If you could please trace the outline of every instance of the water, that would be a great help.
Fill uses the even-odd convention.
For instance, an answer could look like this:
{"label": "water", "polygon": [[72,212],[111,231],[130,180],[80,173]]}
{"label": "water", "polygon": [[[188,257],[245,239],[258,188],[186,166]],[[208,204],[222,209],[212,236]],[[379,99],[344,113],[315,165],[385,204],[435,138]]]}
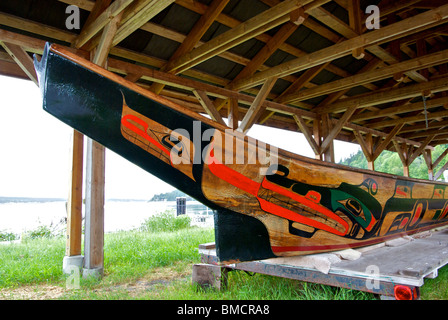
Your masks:
{"label": "water", "polygon": [[[65,201],[53,201],[51,202],[14,202],[0,203],[0,232],[8,232],[20,235],[27,231],[33,230],[42,225],[52,226],[64,225],[60,223],[65,221],[67,215]],[[105,232],[112,232],[120,230],[129,230],[139,227],[144,220],[155,214],[168,210],[172,211],[174,217],[176,210],[176,201],[157,201],[153,202],[139,201],[106,201],[105,206]],[[196,201],[187,201],[187,215],[192,218],[192,225],[211,227],[213,226],[213,215],[211,210]]]}

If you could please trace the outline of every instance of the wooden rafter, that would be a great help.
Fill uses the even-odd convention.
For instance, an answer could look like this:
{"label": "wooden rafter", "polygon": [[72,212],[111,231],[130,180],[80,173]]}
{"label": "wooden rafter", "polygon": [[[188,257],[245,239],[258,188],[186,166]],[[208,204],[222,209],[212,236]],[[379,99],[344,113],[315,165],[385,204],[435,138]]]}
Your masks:
{"label": "wooden rafter", "polygon": [[265,11],[232,29],[214,38],[208,42],[176,59],[168,65],[167,70],[170,71],[175,70],[179,73],[188,69],[208,59],[253,37],[277,26],[289,20],[289,13],[299,7],[311,2],[311,0],[286,0],[274,7]]}
{"label": "wooden rafter", "polygon": [[[74,48],[80,48],[92,38],[106,26],[109,22],[123,11],[127,6],[131,4],[133,0],[117,0],[105,9],[94,19],[88,19],[82,30],[80,34],[73,43]],[[104,7],[104,1],[96,1],[97,7],[101,8]],[[93,11],[93,9],[90,16],[89,14],[89,18],[94,16],[98,14],[97,10]],[[110,3],[109,0],[106,2]]]}
{"label": "wooden rafter", "polygon": [[[160,70],[163,71],[173,72],[173,70],[168,70],[168,66],[176,59],[190,51],[198,44],[201,38],[215,20],[216,18],[226,6],[229,0],[214,0],[205,12],[196,23],[190,32],[177,49],[170,59]],[[151,86],[151,90],[156,93],[160,93],[164,86],[163,84],[156,83]]]}
{"label": "wooden rafter", "polygon": [[319,107],[315,108],[314,111],[319,113],[326,112],[340,112],[353,105],[357,105],[360,108],[403,99],[421,96],[423,91],[430,90],[434,93],[447,90],[448,86],[448,77],[441,78],[428,82],[416,84],[394,89],[388,88],[365,94],[348,98],[327,106]]}
{"label": "wooden rafter", "polygon": [[298,58],[273,67],[268,70],[260,72],[250,77],[245,78],[235,82],[235,84],[230,88],[242,90],[258,85],[266,79],[274,76],[279,77],[297,72],[326,62],[346,56],[353,50],[362,47],[367,47],[373,44],[379,44],[409,33],[418,28],[424,28],[445,22],[448,17],[448,4],[435,9],[431,10],[388,26],[350,39],[345,41]]}
{"label": "wooden rafter", "polygon": [[277,80],[277,78],[273,78],[267,80],[263,85],[258,94],[251,105],[248,111],[244,117],[238,129],[241,132],[247,132],[250,128],[257,120],[260,115],[265,109],[263,103]]}
{"label": "wooden rafter", "polygon": [[221,116],[214,106],[212,101],[210,100],[205,92],[201,90],[193,90],[194,95],[195,95],[204,109],[211,118],[215,121],[223,125],[226,125]]}
{"label": "wooden rafter", "polygon": [[36,73],[34,67],[32,58],[28,54],[23,48],[18,45],[6,42],[0,41],[0,47],[1,45],[22,70],[29,78],[31,80],[38,86],[38,81]]}
{"label": "wooden rafter", "polygon": [[448,50],[441,51],[431,54],[381,68],[366,72],[356,74],[356,75],[331,82],[309,89],[285,95],[277,102],[283,103],[287,103],[304,100],[346,89],[367,83],[385,79],[392,76],[397,73],[402,72],[416,70],[448,62]]}

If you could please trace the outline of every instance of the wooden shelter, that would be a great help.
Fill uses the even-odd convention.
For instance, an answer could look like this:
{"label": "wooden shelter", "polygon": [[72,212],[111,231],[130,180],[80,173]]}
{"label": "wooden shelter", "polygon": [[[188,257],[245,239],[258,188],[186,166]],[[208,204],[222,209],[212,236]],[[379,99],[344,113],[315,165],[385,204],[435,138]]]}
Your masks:
{"label": "wooden shelter", "polygon": [[[1,0],[0,5],[0,74],[38,81],[32,62],[32,54],[41,54],[46,41],[65,45],[78,54],[138,84],[196,112],[207,113],[213,120],[245,133],[255,124],[302,132],[319,160],[334,162],[334,139],[359,143],[372,171],[374,160],[385,150],[397,151],[402,162],[405,176],[409,176],[409,165],[420,155],[424,156],[431,179],[437,179],[448,166],[448,161],[439,172],[432,172],[448,153],[448,149],[436,160],[430,154],[436,145],[448,143],[448,45],[448,5],[445,0],[332,0],[47,0]],[[87,270],[103,270],[104,147],[87,138],[86,173],[86,231],[84,265]],[[73,142],[73,157],[68,230],[67,256],[81,256],[81,221],[83,170],[83,136],[75,131]]]}

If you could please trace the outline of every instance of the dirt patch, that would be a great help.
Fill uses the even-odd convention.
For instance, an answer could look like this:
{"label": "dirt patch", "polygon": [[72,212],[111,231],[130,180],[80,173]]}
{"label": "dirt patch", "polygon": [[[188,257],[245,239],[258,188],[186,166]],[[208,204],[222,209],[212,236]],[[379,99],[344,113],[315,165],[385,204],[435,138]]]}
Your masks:
{"label": "dirt patch", "polygon": [[64,295],[67,291],[63,288],[58,286],[46,285],[36,285],[32,286],[23,286],[18,288],[12,289],[4,289],[0,290],[0,300],[46,300],[57,299]]}
{"label": "dirt patch", "polygon": [[[91,290],[97,294],[96,299],[107,299],[107,295],[114,292],[126,292],[125,297],[137,297],[148,292],[155,292],[160,291],[178,281],[189,281],[191,274],[191,265],[174,264],[173,266],[162,267],[153,269],[143,277],[136,280],[114,284],[108,283],[106,274],[103,282]],[[68,298],[71,294],[72,290],[64,288],[66,286],[48,285],[39,285],[22,286],[17,288],[5,289],[0,289],[0,300],[40,300],[63,299]],[[83,299],[82,293],[79,298]],[[83,290],[81,285],[81,292]]]}

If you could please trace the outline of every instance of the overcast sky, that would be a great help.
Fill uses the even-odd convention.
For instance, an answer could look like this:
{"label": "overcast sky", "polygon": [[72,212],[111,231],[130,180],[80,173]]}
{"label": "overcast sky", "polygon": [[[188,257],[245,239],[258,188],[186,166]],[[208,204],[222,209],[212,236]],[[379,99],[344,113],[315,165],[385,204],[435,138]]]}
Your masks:
{"label": "overcast sky", "polygon": [[[42,107],[42,99],[39,89],[33,82],[0,76],[1,99],[0,106],[1,110],[0,123],[0,196],[23,197],[50,197],[67,198],[69,186],[72,129],[44,111]],[[108,150],[106,154],[106,198],[150,199],[154,194],[174,190],[174,188],[112,152]],[[312,151],[302,134],[257,126],[248,131],[251,136],[289,151],[312,157]],[[359,150],[359,146],[350,143],[336,142],[335,147],[337,160],[345,158]]]}

